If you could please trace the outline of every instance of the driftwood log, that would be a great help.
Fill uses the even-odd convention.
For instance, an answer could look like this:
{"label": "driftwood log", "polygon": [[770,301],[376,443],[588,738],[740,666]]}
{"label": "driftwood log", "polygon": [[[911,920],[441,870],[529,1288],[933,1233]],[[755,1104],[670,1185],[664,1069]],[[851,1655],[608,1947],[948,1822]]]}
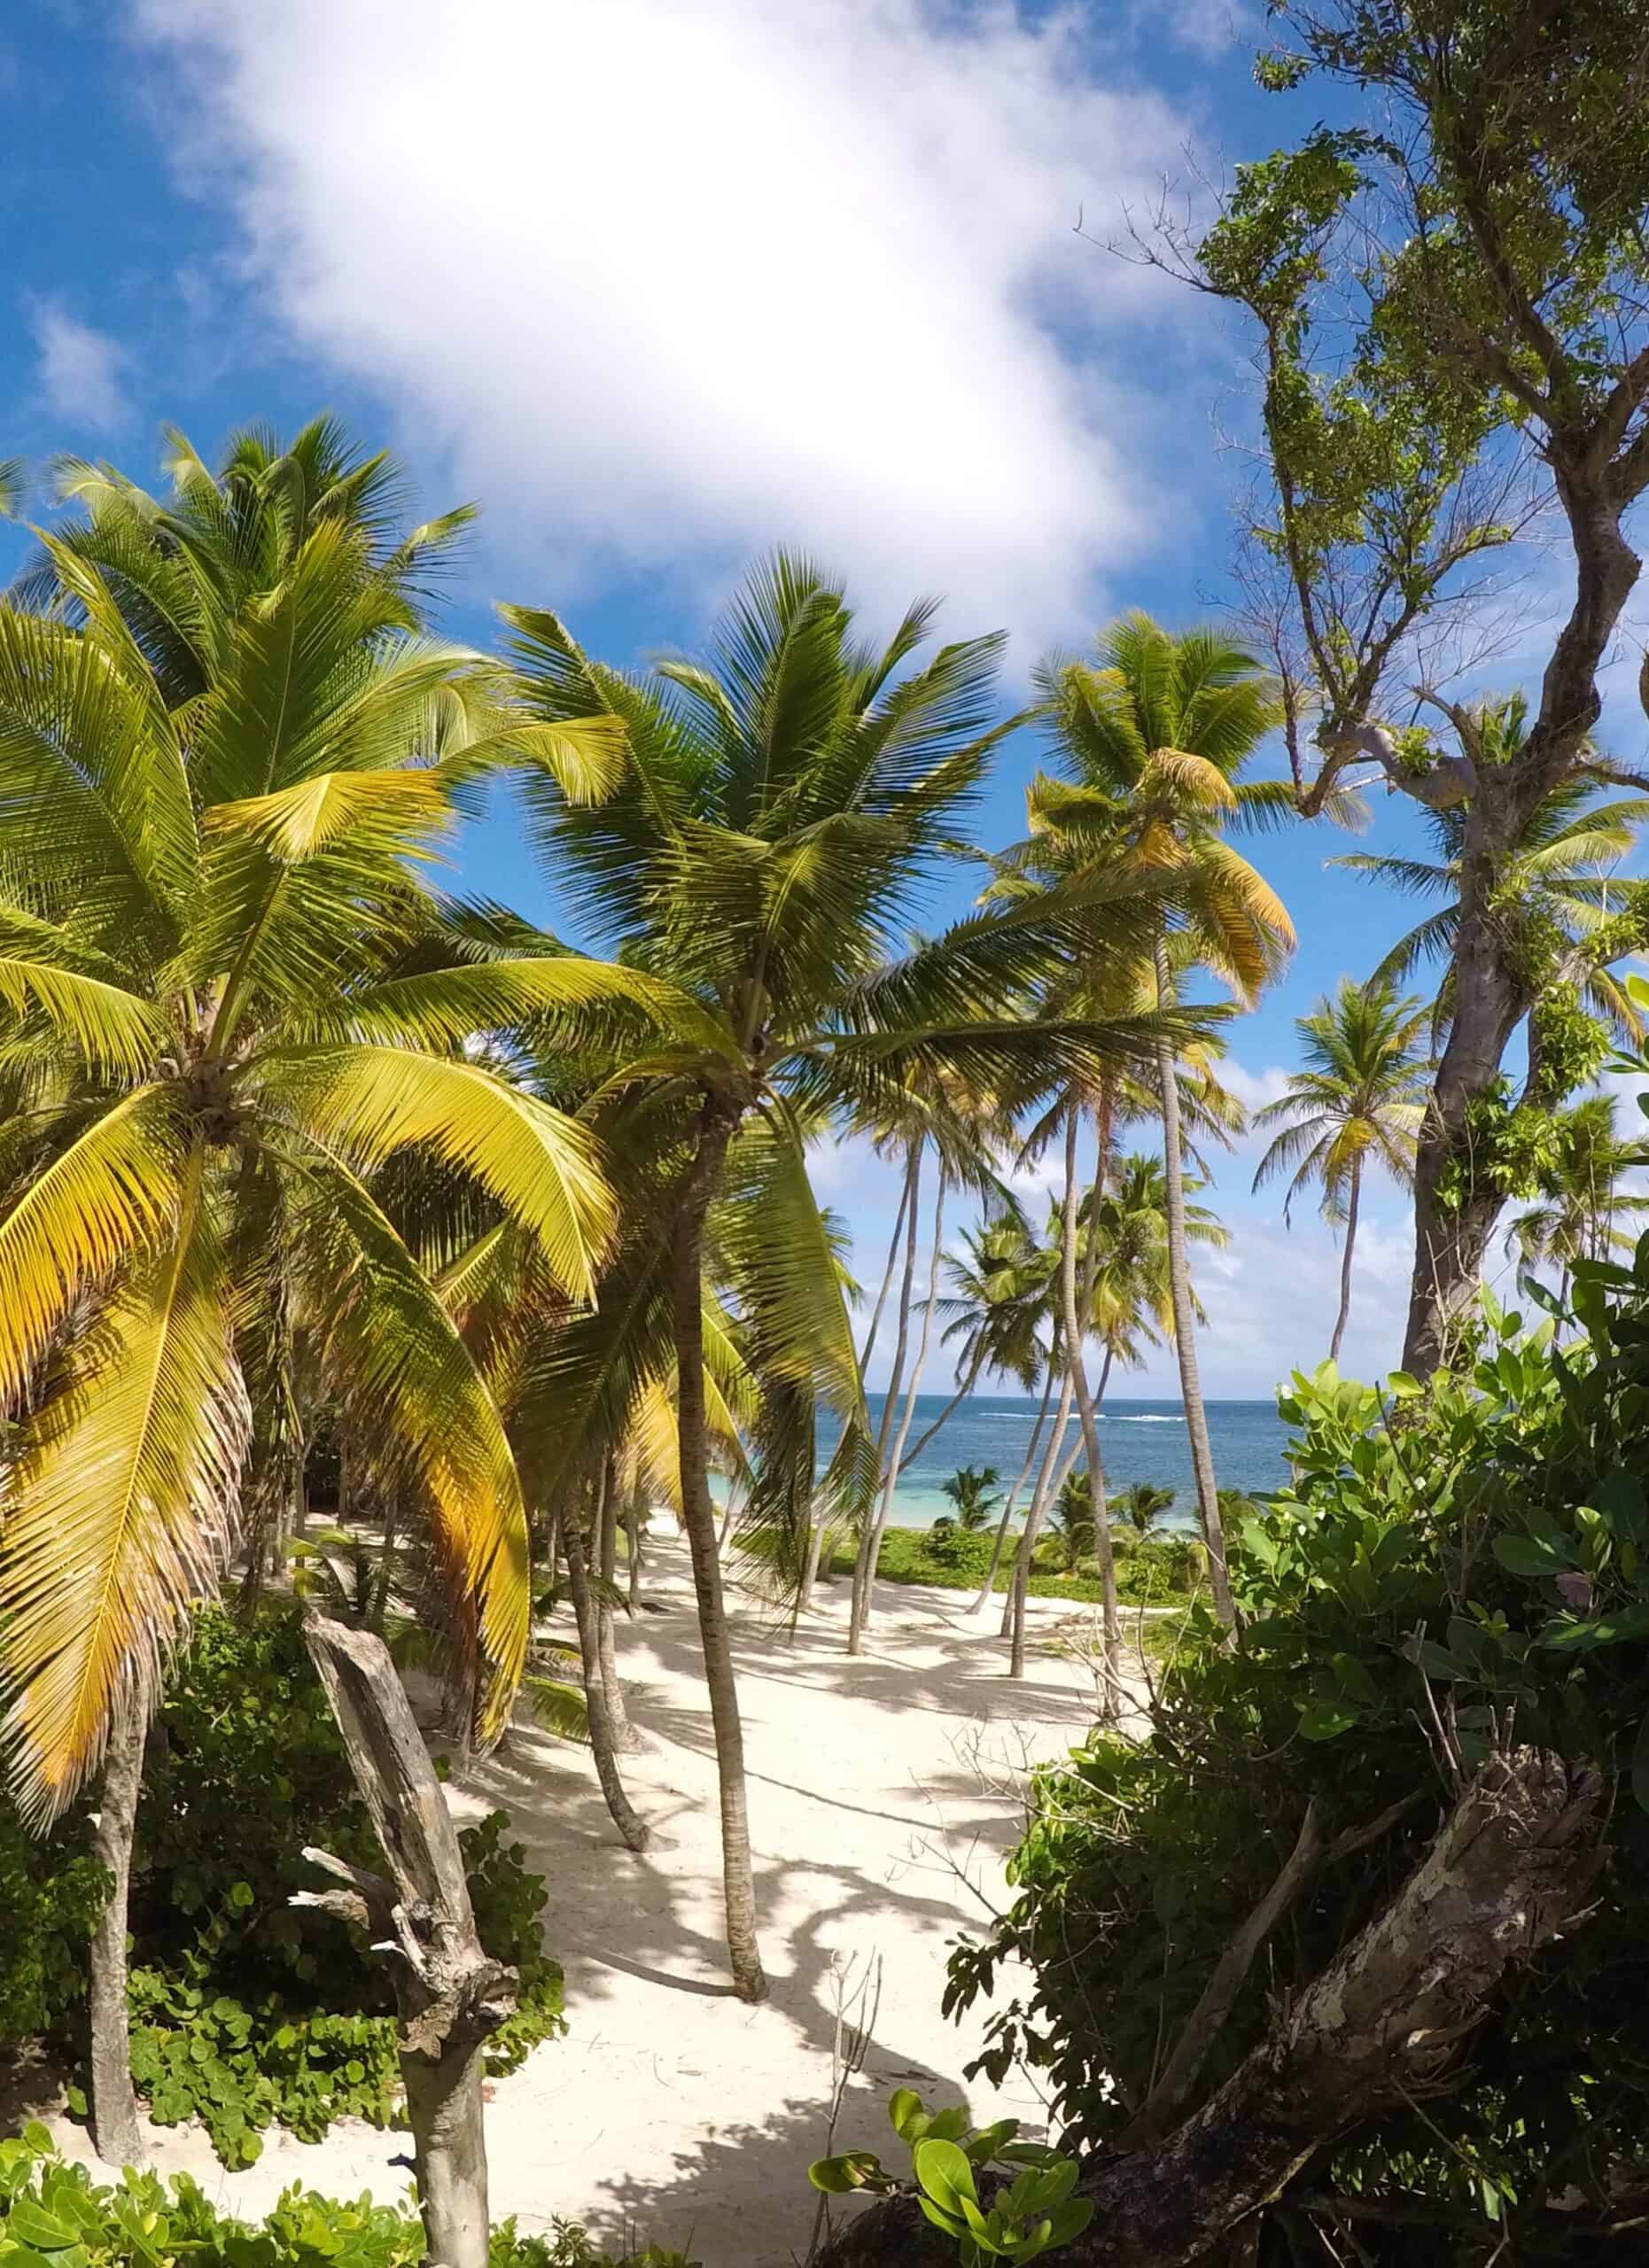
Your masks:
{"label": "driftwood log", "polygon": [[[1322,2148],[1360,2123],[1444,2084],[1466,2036],[1486,2015],[1505,1969],[1537,1953],[1582,1917],[1603,1859],[1598,1838],[1599,1780],[1547,1754],[1526,1749],[1492,1759],[1458,1798],[1431,1847],[1392,1900],[1316,1978],[1280,2009],[1267,2034],[1221,2087],[1170,2131],[1085,2163],[1078,2188],[1096,2207],[1089,2229],[1058,2255],[1061,2268],[1194,2268],[1283,2190]],[[821,2256],[818,2268],[954,2268],[955,2247],[926,2224],[908,2194],[875,2203],[844,2226]],[[1284,1872],[1303,1879],[1307,1862],[1297,1850]]]}
{"label": "driftwood log", "polygon": [[399,2045],[429,2262],[445,2268],[486,2268],[489,2228],[483,2106],[484,2045],[515,2008],[517,1972],[486,1955],[477,1934],[457,1833],[398,1674],[380,1638],[311,1613],[305,1625],[307,1642],[337,1719],[354,1777],[371,1817],[390,1872],[387,1880],[311,1847],[303,1854],[346,1887],[297,1894],[292,1903],[322,1909],[369,1932],[376,1950],[389,1958],[399,2016]]}

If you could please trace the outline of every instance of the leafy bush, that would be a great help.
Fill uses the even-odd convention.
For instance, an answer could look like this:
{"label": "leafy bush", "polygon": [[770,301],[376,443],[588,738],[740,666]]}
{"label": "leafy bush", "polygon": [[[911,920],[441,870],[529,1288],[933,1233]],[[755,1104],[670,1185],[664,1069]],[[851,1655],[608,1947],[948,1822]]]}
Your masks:
{"label": "leafy bush", "polygon": [[[267,2218],[255,2227],[219,2213],[197,2183],[185,2175],[166,2183],[153,2175],[128,2169],[115,2184],[96,2185],[88,2171],[57,2157],[47,2129],[32,2123],[20,2138],[0,2141],[0,2263],[6,2268],[168,2268],[183,2260],[192,2268],[415,2268],[426,2249],[421,2222],[409,2209],[377,2204],[367,2195],[347,2204],[294,2186],[284,2193]],[[556,2219],[548,2236],[522,2236],[509,2220],[492,2230],[489,2268],[697,2268],[681,2256],[649,2248],[617,2261],[595,2249],[579,2225]]]}
{"label": "leafy bush", "polygon": [[[317,1880],[300,1852],[311,1844],[374,1868],[382,1862],[294,1612],[279,1607],[246,1622],[216,1611],[202,1613],[170,1680],[146,1763],[131,1891],[133,2073],[159,2124],[199,2118],[225,2164],[251,2163],[271,2122],[311,2140],[346,2114],[384,2125],[393,2118],[400,2085],[389,1977],[359,1937],[329,1917],[293,1910],[290,1895]],[[520,1971],[519,2008],[489,2047],[489,2070],[513,2070],[534,2043],[562,2031],[562,1971],[543,1952],[538,1925],[545,1892],[498,1814],[461,1834],[482,1943]],[[35,2029],[63,2033],[68,2003],[43,2000]]]}
{"label": "leafy bush", "polygon": [[[1048,2074],[1062,2117],[1088,2142],[1117,2136],[1229,1940],[1275,1876],[1312,1802],[1329,1840],[1404,1806],[1372,1843],[1337,1860],[1271,1937],[1203,2070],[1202,2086],[1215,2087],[1264,2031],[1271,2008],[1377,1911],[1431,1838],[1444,1799],[1435,1749],[1441,1725],[1468,1770],[1502,1728],[1618,1775],[1609,1868],[1586,1924],[1512,1981],[1478,2031],[1454,2089],[1352,2136],[1303,2180],[1394,2211],[1357,2222],[1365,2259],[1417,2268],[1595,2256],[1587,2219],[1649,2165],[1649,1239],[1633,1272],[1587,1263],[1575,1270],[1583,1339],[1565,1348],[1492,1309],[1472,1367],[1421,1388],[1399,1375],[1385,1396],[1324,1370],[1284,1397],[1295,1483],[1244,1529],[1232,1566],[1245,1634],[1233,1650],[1201,1605],[1162,1681],[1155,1735],[1133,1745],[1103,1736],[1041,1777],[1033,1823],[1013,1863],[1017,1901],[990,1939],[953,1956],[948,2007],[986,1994],[1010,1955],[1031,1962],[1035,1990],[996,2014],[983,2067],[997,2076],[1020,2051]],[[1261,2257],[1288,2262],[1287,2198]]]}
{"label": "leafy bush", "polygon": [[10,1804],[0,1798],[0,2046],[61,2030],[86,1992],[86,1945],[107,1897],[111,1878],[89,1851],[83,1816],[73,1815],[44,1839],[29,1835]]}

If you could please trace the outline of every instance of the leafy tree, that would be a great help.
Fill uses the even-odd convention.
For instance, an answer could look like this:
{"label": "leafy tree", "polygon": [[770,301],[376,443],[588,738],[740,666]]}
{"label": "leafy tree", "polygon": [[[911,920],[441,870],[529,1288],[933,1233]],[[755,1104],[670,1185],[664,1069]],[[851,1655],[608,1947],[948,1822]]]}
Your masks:
{"label": "leafy tree", "polygon": [[1578,1260],[1601,1261],[1632,1249],[1637,1239],[1630,1223],[1649,1211],[1649,1195],[1626,1184],[1628,1176],[1642,1169],[1644,1147],[1621,1139],[1615,1130],[1614,1098],[1605,1094],[1591,1097],[1558,1115],[1553,1127],[1555,1155],[1544,1176],[1540,1202],[1519,1215],[1508,1226],[1506,1249],[1519,1257],[1521,1281],[1528,1282],[1541,1266],[1556,1266],[1560,1274],[1560,1296],[1566,1297],[1569,1276]]}
{"label": "leafy tree", "polygon": [[[1226,827],[1272,819],[1288,797],[1286,784],[1245,779],[1258,747],[1281,717],[1275,687],[1245,651],[1210,631],[1175,635],[1139,612],[1121,618],[1100,634],[1094,661],[1049,664],[1041,681],[1064,781],[1038,779],[1028,796],[1032,829],[1056,832],[1098,860],[1171,877],[1187,956],[1224,977],[1243,999],[1251,998],[1293,944],[1287,911],[1261,875],[1226,840]],[[1231,1615],[1212,1456],[1200,1385],[1186,1231],[1180,1105],[1173,1050],[1165,1039],[1158,1045],[1157,1088],[1163,1118],[1168,1216],[1168,1254],[1178,1360],[1202,1526],[1218,1612]],[[1177,996],[1165,920],[1151,943],[1156,1006],[1165,1010]]]}
{"label": "leafy tree", "polygon": [[[806,562],[779,555],[752,575],[714,632],[705,659],[665,661],[640,680],[587,658],[553,614],[509,608],[523,695],[547,722],[603,712],[623,726],[629,763],[617,791],[599,804],[579,804],[544,775],[529,784],[533,825],[578,908],[628,963],[672,990],[677,1006],[665,1044],[612,1045],[597,1121],[612,1146],[664,1158],[672,1191],[650,1223],[654,1285],[667,1285],[674,1339],[681,1504],[688,1535],[719,1769],[729,1954],[737,1991],[752,1999],[766,1990],[757,1943],[741,1728],[708,1480],[703,1315],[706,1225],[743,1145],[758,1137],[783,1208],[727,1212],[719,1231],[784,1281],[769,1345],[833,1343],[838,1406],[864,1437],[857,1363],[806,1177],[805,1142],[822,1117],[868,1130],[889,1124],[914,1096],[947,1081],[980,1094],[1057,1082],[1109,1060],[1141,1059],[1163,1026],[1149,1017],[1028,1023],[1022,1000],[1046,970],[1105,941],[1140,950],[1156,924],[1157,886],[1150,879],[1078,886],[1031,906],[985,910],[890,962],[918,889],[945,858],[996,743],[1012,725],[994,704],[1000,637],[949,645],[917,665],[934,610],[915,606],[880,650],[860,642],[842,594]],[[803,1399],[772,1402],[788,1414],[782,1454],[757,1456],[753,1516],[811,1517],[813,1438]],[[604,1313],[597,1337],[634,1329],[640,1305]]]}
{"label": "leafy tree", "polygon": [[[1449,1026],[1415,1168],[1416,1248],[1404,1366],[1420,1375],[1440,1361],[1471,1298],[1505,1195],[1494,1122],[1548,1114],[1589,1068],[1576,990],[1646,932],[1642,886],[1623,891],[1613,928],[1575,947],[1562,933],[1509,918],[1517,850],[1552,799],[1574,781],[1646,783],[1594,751],[1600,673],[1640,571],[1631,523],[1649,480],[1649,267],[1640,219],[1649,201],[1648,66],[1637,7],[1619,0],[1566,11],[1490,0],[1450,6],[1330,0],[1278,12],[1283,43],[1261,61],[1263,84],[1350,90],[1352,115],[1240,170],[1217,223],[1199,240],[1169,226],[1141,252],[1248,311],[1259,338],[1268,493],[1254,501],[1248,602],[1279,670],[1293,781],[1304,815],[1332,810],[1361,765],[1431,812],[1458,814],[1458,912],[1450,944]],[[1545,649],[1538,696],[1510,747],[1446,687],[1481,651],[1500,576],[1535,524],[1556,529],[1570,597]],[[1532,1017],[1528,1073],[1516,1099],[1497,1084],[1511,1036]]]}
{"label": "leafy tree", "polygon": [[1176,1501],[1176,1492],[1147,1482],[1134,1482],[1116,1495],[1113,1501],[1117,1516],[1127,1522],[1140,1535],[1146,1535],[1156,1521],[1165,1516]]}
{"label": "leafy tree", "polygon": [[940,1485],[955,1509],[956,1524],[963,1532],[973,1533],[987,1527],[997,1504],[1001,1501],[1001,1493],[997,1487],[998,1474],[996,1467],[976,1468],[969,1464],[957,1470]]}
{"label": "leafy tree", "polygon": [[1321,1186],[1324,1217],[1344,1225],[1339,1304],[1328,1358],[1337,1361],[1350,1310],[1354,1253],[1365,1169],[1371,1159],[1379,1161],[1402,1186],[1411,1183],[1426,1085],[1426,1069],[1418,1051],[1428,1013],[1416,999],[1400,999],[1381,981],[1360,986],[1345,978],[1333,999],[1324,997],[1311,1014],[1295,1021],[1306,1068],[1290,1076],[1285,1095],[1255,1114],[1256,1129],[1279,1129],[1258,1165],[1252,1185],[1256,1189],[1292,1167],[1285,1206],[1285,1220],[1295,1196],[1311,1185]]}
{"label": "leafy tree", "polygon": [[1047,1541],[1061,1573],[1075,1575],[1085,1561],[1093,1557],[1097,1542],[1097,1529],[1090,1477],[1085,1472],[1070,1472],[1064,1480],[1048,1519]]}
{"label": "leafy tree", "polygon": [[102,514],[82,540],[41,539],[57,599],[47,611],[0,608],[0,804],[10,848],[0,912],[8,1099],[0,1227],[0,1396],[23,1418],[8,1458],[0,1523],[0,1623],[11,1779],[27,1816],[55,1816],[114,1740],[98,1829],[117,1888],[93,1950],[93,2040],[113,2059],[97,2090],[101,2145],[132,2139],[123,2061],[123,1885],[145,1725],[166,1658],[198,1596],[213,1592],[236,1527],[243,1467],[291,1456],[288,1325],[293,1302],[325,1319],[317,1354],[340,1403],[369,1412],[380,1468],[425,1511],[462,1617],[491,1670],[486,1720],[501,1723],[524,1662],[528,1606],[521,1492],[496,1410],[438,1297],[369,1185],[377,1169],[415,1146],[525,1227],[570,1292],[588,1293],[611,1205],[589,1132],[463,1053],[463,1037],[405,968],[440,927],[416,871],[452,821],[463,780],[506,751],[584,765],[611,743],[608,726],[538,727],[501,708],[490,672],[421,636],[402,572],[346,514],[322,515],[294,541],[272,505],[266,522],[279,579],[253,605],[203,543],[172,591],[202,683],[188,692],[132,594],[156,558],[139,525],[121,532],[119,574],[96,558]]}

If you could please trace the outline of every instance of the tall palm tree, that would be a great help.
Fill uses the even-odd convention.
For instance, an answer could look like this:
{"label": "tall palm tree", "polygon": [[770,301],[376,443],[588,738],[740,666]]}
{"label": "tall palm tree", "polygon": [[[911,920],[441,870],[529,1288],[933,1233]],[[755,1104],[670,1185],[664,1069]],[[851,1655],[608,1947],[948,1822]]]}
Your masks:
{"label": "tall palm tree", "polygon": [[970,1464],[957,1470],[941,1484],[943,1491],[955,1508],[956,1526],[964,1532],[974,1533],[988,1527],[992,1514],[1000,1499],[1000,1492],[996,1487],[999,1475],[995,1467],[976,1468]]}
{"label": "tall palm tree", "polygon": [[1626,1177],[1644,1164],[1643,1146],[1622,1140],[1615,1130],[1613,1098],[1600,1093],[1554,1115],[1554,1160],[1542,1175],[1541,1200],[1512,1221],[1505,1239],[1506,1252],[1518,1255],[1520,1283],[1532,1280],[1542,1265],[1558,1268],[1563,1293],[1577,1260],[1602,1260],[1632,1248],[1640,1232],[1636,1226],[1649,1211],[1649,1195],[1626,1184]]}
{"label": "tall palm tree", "polygon": [[1321,998],[1313,1012],[1296,1021],[1304,1067],[1289,1077],[1286,1094],[1254,1115],[1256,1129],[1279,1128],[1254,1174],[1254,1190],[1292,1167],[1285,1204],[1285,1221],[1295,1198],[1309,1186],[1321,1187],[1324,1217],[1344,1224],[1339,1304],[1328,1358],[1338,1360],[1350,1309],[1353,1262],[1365,1169],[1377,1160],[1402,1186],[1411,1184],[1429,1074],[1420,1036],[1432,1013],[1413,998],[1399,998],[1385,981],[1374,978],[1364,986],[1343,978],[1334,998]]}
{"label": "tall palm tree", "polygon": [[[1242,776],[1281,715],[1276,687],[1250,656],[1210,630],[1174,635],[1139,611],[1119,618],[1099,635],[1094,659],[1046,664],[1039,679],[1062,779],[1035,782],[1029,796],[1031,830],[1059,832],[1103,862],[1116,860],[1171,879],[1189,952],[1249,1001],[1293,945],[1287,911],[1261,875],[1225,840],[1228,827],[1272,819],[1288,804],[1287,784]],[[1198,1369],[1185,1219],[1181,1102],[1173,1049],[1165,1037],[1157,1045],[1157,1084],[1163,1119],[1176,1350],[1215,1603],[1223,1619],[1233,1619],[1219,1518],[1217,1486]],[[1178,997],[1165,918],[1151,944],[1157,1008],[1166,1010]]]}
{"label": "tall palm tree", "polygon": [[[0,1487],[0,1641],[7,1764],[19,1806],[35,1820],[55,1815],[110,1749],[99,1833],[128,1851],[146,1723],[166,1658],[196,1597],[216,1583],[239,1517],[243,1465],[290,1456],[289,1317],[302,1309],[328,1388],[374,1442],[382,1477],[424,1511],[487,1682],[486,1721],[502,1723],[525,1660],[528,1607],[525,1519],[516,1469],[494,1402],[438,1296],[369,1185],[387,1162],[416,1148],[533,1239],[569,1296],[587,1297],[611,1225],[611,1199],[589,1131],[463,1053],[476,995],[459,1029],[417,963],[442,951],[440,913],[416,875],[454,818],[462,782],[516,742],[573,773],[611,747],[611,726],[531,726],[500,707],[487,671],[423,637],[400,568],[341,514],[280,548],[280,578],[252,605],[195,561],[170,587],[199,683],[175,701],[162,639],[131,597],[154,559],[131,531],[126,575],[104,571],[90,544],[43,537],[50,605],[0,607],[0,814],[9,850],[0,895],[0,979],[9,1100],[0,1203],[0,1401],[19,1421]],[[93,1953],[100,2146],[133,2140],[124,2039],[124,1915],[118,1890]]]}
{"label": "tall palm tree", "polygon": [[[951,644],[918,664],[934,609],[918,604],[880,650],[859,641],[842,593],[807,562],[779,555],[753,574],[715,630],[705,658],[663,662],[641,680],[590,660],[553,615],[510,608],[523,695],[547,722],[603,712],[623,724],[630,761],[618,791],[600,804],[576,804],[546,775],[529,788],[533,827],[571,878],[572,901],[631,964],[675,989],[681,1009],[668,1044],[614,1047],[596,1120],[614,1146],[650,1147],[672,1160],[673,1194],[653,1224],[673,1308],[682,1511],[689,1542],[719,1772],[728,1947],[735,1988],[748,1999],[762,1994],[742,1731],[707,1477],[702,1314],[706,1223],[748,1129],[758,1126],[787,1187],[794,1241],[786,1304],[796,1330],[819,1338],[821,1301],[841,1312],[840,1286],[799,1226],[811,1204],[804,1145],[821,1112],[863,1130],[886,1126],[908,1096],[949,1079],[984,1095],[1139,1056],[1155,1044],[1158,1021],[1140,1016],[1030,1026],[1020,1011],[1025,989],[1074,951],[1144,950],[1159,922],[1155,877],[1076,886],[1033,906],[984,911],[890,962],[921,887],[945,859],[995,744],[1014,724],[995,705],[1000,636]],[[756,1517],[812,1502],[801,1403],[790,1402],[781,1480],[759,1456],[751,1501]],[[845,1440],[865,1430],[855,1361],[851,1381],[836,1372]],[[866,1465],[854,1465],[862,1519]]]}

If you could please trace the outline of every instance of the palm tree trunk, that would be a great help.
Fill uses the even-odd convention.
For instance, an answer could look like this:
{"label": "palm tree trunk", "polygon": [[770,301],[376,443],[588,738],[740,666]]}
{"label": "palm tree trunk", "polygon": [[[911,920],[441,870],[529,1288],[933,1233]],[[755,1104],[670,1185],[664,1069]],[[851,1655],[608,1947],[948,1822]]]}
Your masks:
{"label": "palm tree trunk", "polygon": [[[878,1471],[882,1468],[900,1393],[908,1344],[911,1293],[914,1281],[918,1237],[917,1200],[924,1139],[918,1136],[911,1146],[906,1179],[906,1249],[899,1298],[898,1322],[894,1359],[876,1441]],[[856,1557],[850,1614],[849,1654],[857,1654],[862,1626],[863,1603],[873,1562],[876,1525],[874,1518],[867,1520]]]}
{"label": "palm tree trunk", "polygon": [[997,1529],[991,1564],[984,1586],[968,1611],[970,1615],[983,1615],[992,1595],[1012,1518],[1037,1458],[1038,1448],[1053,1395],[1057,1365],[1052,1359],[1048,1364],[1040,1403],[1022,1470],[1008,1495]]}
{"label": "palm tree trunk", "polygon": [[1077,1295],[1077,1161],[1079,1106],[1073,1093],[1067,1109],[1061,1256],[1061,1291],[1067,1363],[1077,1403],[1090,1479],[1096,1555],[1101,1571],[1105,1659],[1101,1721],[1109,1721],[1115,1717],[1120,1688],[1121,1634],[1103,1467],[1093,1402],[1088,1386],[1084,1343],[1085,1317],[1079,1317]]}
{"label": "palm tree trunk", "polygon": [[901,1186],[900,1199],[891,1233],[885,1268],[879,1293],[859,1360],[861,1379],[875,1344],[886,1301],[897,1265],[899,1245],[912,1197],[912,1183],[908,1169]]}
{"label": "palm tree trunk", "polygon": [[756,1907],[742,1725],[724,1600],[714,1508],[710,1493],[703,1330],[703,1233],[708,1208],[719,1187],[737,1115],[729,1105],[708,1097],[700,1115],[696,1149],[680,1195],[673,1259],[673,1290],[678,1374],[679,1470],[683,1517],[688,1540],[719,1772],[727,1940],[735,1989],[747,2002],[765,1999],[767,1988],[756,1935]]}
{"label": "palm tree trunk", "polygon": [[[942,1163],[938,1174],[930,1266],[930,1282],[916,1357],[903,1407],[899,1427],[887,1469],[879,1511],[872,1536],[858,1635],[860,1638],[873,1612],[875,1577],[881,1545],[889,1520],[930,1347],[932,1324],[939,1294],[939,1277],[946,1184],[945,1171]],[[849,1651],[857,1652],[858,1645],[851,1643]]]}
{"label": "palm tree trunk", "polygon": [[617,1572],[618,1482],[611,1458],[603,1468],[600,1498],[599,1540],[599,1565],[604,1588],[595,1600],[600,1673],[614,1745],[620,1751],[633,1753],[642,1746],[641,1737],[630,1719],[617,1663],[612,1598]]}
{"label": "palm tree trunk", "polygon": [[1341,1272],[1340,1303],[1329,1353],[1329,1360],[1337,1363],[1348,1318],[1351,1294],[1353,1256],[1358,1219],[1361,1161],[1354,1159],[1350,1173],[1350,1186]]}
{"label": "palm tree trunk", "polygon": [[591,1747],[599,1782],[609,1812],[626,1847],[636,1853],[646,1850],[650,1837],[648,1827],[630,1806],[622,1781],[602,1661],[598,1614],[588,1574],[583,1536],[576,1515],[564,1521],[564,1536],[569,1581],[578,1630]]}
{"label": "palm tree trunk", "polygon": [[914,1463],[931,1442],[961,1402],[972,1391],[983,1365],[983,1351],[974,1356],[953,1396],[920,1437],[908,1453],[908,1462]]}
{"label": "palm tree trunk", "polygon": [[[1011,1601],[1010,1677],[1023,1677],[1028,1609],[1028,1588],[1032,1555],[1028,1555],[1015,1571],[1016,1579]],[[1034,1509],[1026,1531],[1031,1535],[1032,1550],[1047,1508],[1056,1503],[1085,1448],[1080,1431],[1067,1454],[1052,1467],[1040,1512]]]}
{"label": "palm tree trunk", "polygon": [[642,1484],[639,1473],[627,1495],[625,1516],[628,1550],[628,1602],[633,1614],[640,1605],[640,1587],[642,1566],[642,1522],[640,1515]]}
{"label": "palm tree trunk", "polygon": [[1011,1674],[1023,1674],[1023,1604],[1031,1558],[1050,1495],[1053,1475],[1061,1457],[1069,1425],[1073,1393],[1070,1363],[1062,1357],[1060,1395],[1054,1422],[1045,1448],[1024,1530],[1021,1535],[1003,1619],[1002,1635],[1012,1635],[1018,1666]]}
{"label": "palm tree trunk", "polygon": [[127,1942],[130,1873],[147,1730],[145,1712],[137,1697],[128,1691],[117,1697],[104,1765],[100,1806],[92,1839],[93,1854],[113,1879],[111,1893],[90,1940],[89,1966],[89,2109],[92,2140],[99,2159],[112,2165],[141,2165],[145,2156],[137,2121],[130,2064]]}
{"label": "palm tree trunk", "polygon": [[[1163,1130],[1168,1253],[1177,1355],[1203,1539],[1210,1558],[1210,1587],[1217,1612],[1227,1628],[1234,1627],[1235,1615],[1230,1588],[1217,1490],[1199,1375],[1186,1240],[1182,1150],[1177,1082],[1171,1046],[1160,1039],[1155,1049]],[[1157,1006],[1162,1010],[1171,1006],[1172,991],[1165,942],[1159,936],[1155,950]]]}

